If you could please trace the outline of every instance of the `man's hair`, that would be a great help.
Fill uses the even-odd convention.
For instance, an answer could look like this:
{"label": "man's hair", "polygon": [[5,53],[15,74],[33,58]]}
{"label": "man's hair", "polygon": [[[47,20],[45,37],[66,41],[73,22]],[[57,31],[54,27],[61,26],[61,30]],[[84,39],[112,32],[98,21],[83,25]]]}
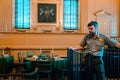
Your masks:
{"label": "man's hair", "polygon": [[90,26],[94,26],[96,29],[98,26],[98,22],[96,21],[92,21],[88,23],[88,28]]}

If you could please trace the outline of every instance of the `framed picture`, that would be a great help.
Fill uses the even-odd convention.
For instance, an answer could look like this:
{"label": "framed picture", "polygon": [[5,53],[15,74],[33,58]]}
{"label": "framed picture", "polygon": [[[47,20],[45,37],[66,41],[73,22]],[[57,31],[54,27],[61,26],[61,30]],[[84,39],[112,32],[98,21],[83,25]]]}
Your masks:
{"label": "framed picture", "polygon": [[56,23],[56,4],[43,4],[39,3],[38,6],[38,23]]}

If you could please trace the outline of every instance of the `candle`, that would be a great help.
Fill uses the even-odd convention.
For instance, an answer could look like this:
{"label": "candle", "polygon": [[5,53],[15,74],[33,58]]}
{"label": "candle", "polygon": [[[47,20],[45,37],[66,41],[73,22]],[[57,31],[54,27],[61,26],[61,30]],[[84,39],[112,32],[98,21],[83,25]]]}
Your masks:
{"label": "candle", "polygon": [[40,55],[42,53],[42,49],[40,47]]}

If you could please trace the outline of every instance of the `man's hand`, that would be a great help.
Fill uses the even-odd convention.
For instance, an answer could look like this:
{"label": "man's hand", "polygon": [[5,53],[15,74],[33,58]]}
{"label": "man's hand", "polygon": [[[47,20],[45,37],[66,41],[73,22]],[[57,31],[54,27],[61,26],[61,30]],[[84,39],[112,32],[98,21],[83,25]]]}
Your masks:
{"label": "man's hand", "polygon": [[120,48],[120,43],[118,41],[115,46],[118,48]]}

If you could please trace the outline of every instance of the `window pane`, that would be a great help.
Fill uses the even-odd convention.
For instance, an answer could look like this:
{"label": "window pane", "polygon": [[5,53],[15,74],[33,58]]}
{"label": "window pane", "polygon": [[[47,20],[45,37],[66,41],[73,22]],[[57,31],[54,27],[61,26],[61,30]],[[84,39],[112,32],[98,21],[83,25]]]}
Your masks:
{"label": "window pane", "polygon": [[30,0],[15,0],[15,28],[24,29],[29,29],[30,27]]}
{"label": "window pane", "polygon": [[64,29],[75,30],[79,29],[78,28],[78,0],[64,0],[64,26],[63,24],[64,28]]}

